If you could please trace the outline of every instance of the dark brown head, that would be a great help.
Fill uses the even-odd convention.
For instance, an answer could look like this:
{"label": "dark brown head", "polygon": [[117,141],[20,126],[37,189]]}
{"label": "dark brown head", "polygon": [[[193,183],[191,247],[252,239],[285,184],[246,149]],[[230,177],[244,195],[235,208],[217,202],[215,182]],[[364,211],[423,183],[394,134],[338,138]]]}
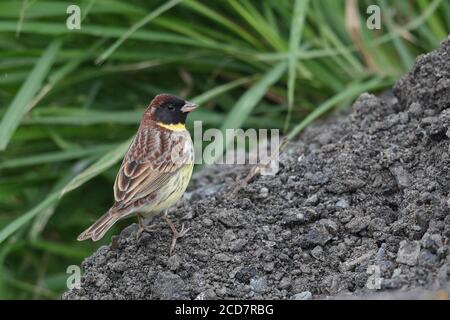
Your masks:
{"label": "dark brown head", "polygon": [[152,100],[144,115],[144,120],[149,119],[161,124],[169,126],[172,125],[184,125],[187,117],[188,113],[194,110],[198,106],[174,95],[168,94],[159,94]]}

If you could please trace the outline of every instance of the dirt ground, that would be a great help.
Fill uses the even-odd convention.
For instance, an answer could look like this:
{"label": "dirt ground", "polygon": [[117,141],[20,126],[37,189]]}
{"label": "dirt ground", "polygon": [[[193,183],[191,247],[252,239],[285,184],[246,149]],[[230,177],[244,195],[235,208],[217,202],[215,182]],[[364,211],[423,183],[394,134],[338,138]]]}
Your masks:
{"label": "dirt ground", "polygon": [[248,168],[226,166],[210,168],[196,176],[188,194],[170,213],[179,226],[183,221],[191,230],[185,238],[179,240],[173,256],[168,255],[171,236],[170,230],[161,218],[155,220],[158,230],[135,241],[136,225],[131,225],[122,232],[115,247],[105,246],[84,261],[82,287],[64,294],[63,299],[294,299],[381,297],[432,298],[448,298],[450,274],[450,254],[448,241],[450,232],[450,38],[444,42],[439,50],[418,58],[412,70],[396,84],[391,94],[380,97],[363,93],[355,103],[349,115],[332,119],[312,126],[282,154],[279,173],[275,176],[259,177],[236,194],[231,193],[236,181],[247,174]]}

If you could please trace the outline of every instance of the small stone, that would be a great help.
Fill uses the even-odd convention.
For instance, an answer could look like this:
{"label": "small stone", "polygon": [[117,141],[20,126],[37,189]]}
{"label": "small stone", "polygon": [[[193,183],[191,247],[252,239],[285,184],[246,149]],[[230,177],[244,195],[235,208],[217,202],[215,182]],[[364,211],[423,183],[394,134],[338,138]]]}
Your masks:
{"label": "small stone", "polygon": [[335,206],[336,208],[341,209],[345,209],[349,207],[349,206],[348,202],[344,199],[340,199],[336,202]]}
{"label": "small stone", "polygon": [[323,224],[318,224],[316,223],[309,231],[307,234],[302,237],[304,247],[320,245],[322,246],[332,239],[331,235]]}
{"label": "small stone", "polygon": [[245,246],[248,242],[247,240],[243,239],[238,239],[230,243],[229,247],[232,252],[240,252]]}
{"label": "small stone", "polygon": [[260,189],[259,196],[261,198],[266,198],[269,194],[269,192],[268,188],[264,187]]}
{"label": "small stone", "polygon": [[128,267],[126,263],[121,261],[117,261],[119,262],[112,263],[110,266],[111,270],[112,270],[116,272],[124,272]]}
{"label": "small stone", "polygon": [[257,277],[259,278],[252,278],[250,281],[250,286],[252,291],[256,293],[264,293],[267,289],[267,281],[266,279],[262,277]]}
{"label": "small stone", "polygon": [[181,277],[169,271],[159,272],[157,276],[155,281],[153,285],[153,291],[155,296],[159,298],[164,300],[181,299],[187,299],[188,295],[185,289],[186,287],[185,283]]}
{"label": "small stone", "polygon": [[424,250],[420,253],[419,258],[419,264],[426,267],[431,268],[438,264],[439,258],[434,254],[428,250]]}
{"label": "small stone", "polygon": [[288,223],[301,223],[305,221],[305,217],[304,214],[297,209],[288,209],[290,210],[286,210],[284,216],[284,220]]}
{"label": "small stone", "polygon": [[299,293],[295,294],[289,298],[291,299],[289,300],[310,300],[312,299],[312,295],[311,292],[307,291],[306,291]]}
{"label": "small stone", "polygon": [[204,218],[202,221],[202,224],[207,227],[209,227],[213,225],[213,221],[212,220],[208,218]]}
{"label": "small stone", "polygon": [[357,233],[367,228],[370,222],[370,218],[366,216],[362,217],[355,217],[348,222],[345,226],[349,232],[353,233]]}
{"label": "small stone", "polygon": [[227,288],[223,287],[221,288],[219,288],[215,290],[215,293],[218,295],[216,296],[222,297],[226,296],[227,292]]}
{"label": "small stone", "polygon": [[270,263],[266,263],[264,266],[264,270],[268,272],[272,272],[274,269],[274,263],[272,262],[268,262]]}
{"label": "small stone", "polygon": [[311,251],[311,255],[318,260],[324,260],[324,256],[323,249],[321,246],[317,246]]}
{"label": "small stone", "polygon": [[315,194],[311,196],[306,199],[305,204],[312,206],[316,206],[318,204],[319,200],[318,196],[316,195],[318,194]]}
{"label": "small stone", "polygon": [[196,300],[212,300],[217,298],[217,295],[216,295],[214,290],[212,289],[207,289],[207,290],[200,293],[195,299]]}
{"label": "small stone", "polygon": [[442,237],[438,234],[431,234],[427,232],[423,236],[421,240],[421,246],[424,248],[429,249],[432,253],[436,253],[437,252],[439,248],[443,246],[443,242]]}
{"label": "small stone", "polygon": [[281,290],[285,289],[285,290],[289,289],[292,285],[292,279],[289,277],[283,277],[280,282],[278,286]]}
{"label": "small stone", "polygon": [[417,102],[412,102],[410,106],[408,111],[411,115],[416,116],[420,116],[423,112],[423,110],[421,104]]}
{"label": "small stone", "polygon": [[227,262],[231,260],[231,257],[224,253],[219,253],[215,255],[214,258],[219,261],[223,262]]}
{"label": "small stone", "polygon": [[411,179],[409,174],[402,166],[398,165],[397,165],[390,168],[390,171],[395,178],[398,186],[401,188],[405,188],[409,186],[410,184]]}
{"label": "small stone", "polygon": [[243,267],[236,273],[235,277],[238,281],[244,283],[248,283],[252,277],[253,278],[256,275],[257,271],[254,267]]}
{"label": "small stone", "polygon": [[182,261],[181,257],[177,254],[174,254],[176,255],[173,255],[168,259],[167,264],[170,270],[174,271],[178,269],[180,266]]}
{"label": "small stone", "polygon": [[233,230],[232,229],[229,229],[225,230],[225,231],[223,235],[223,241],[228,242],[230,242],[236,239],[236,236]]}
{"label": "small stone", "polygon": [[338,230],[338,226],[337,223],[332,220],[328,219],[322,219],[318,222],[321,223],[332,235],[336,235]]}
{"label": "small stone", "polygon": [[421,247],[419,242],[417,241],[412,241],[402,240],[400,243],[400,247],[397,254],[397,257],[396,262],[406,264],[412,266],[416,265],[420,250]]}

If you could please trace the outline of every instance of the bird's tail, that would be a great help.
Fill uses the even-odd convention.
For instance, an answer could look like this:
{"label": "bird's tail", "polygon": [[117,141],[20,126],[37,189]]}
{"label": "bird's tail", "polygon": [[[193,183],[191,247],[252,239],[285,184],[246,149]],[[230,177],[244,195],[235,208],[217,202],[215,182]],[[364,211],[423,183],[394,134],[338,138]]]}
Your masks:
{"label": "bird's tail", "polygon": [[122,216],[118,210],[112,208],[102,216],[93,224],[87,229],[78,236],[77,240],[80,241],[86,240],[90,238],[94,241],[101,239],[104,235],[113,225],[116,222],[122,218]]}

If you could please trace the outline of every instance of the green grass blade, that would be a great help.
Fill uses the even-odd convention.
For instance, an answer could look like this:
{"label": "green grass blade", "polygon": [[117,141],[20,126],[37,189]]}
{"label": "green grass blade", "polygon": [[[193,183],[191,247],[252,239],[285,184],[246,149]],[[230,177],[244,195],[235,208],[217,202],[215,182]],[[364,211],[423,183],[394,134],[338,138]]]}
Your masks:
{"label": "green grass blade", "polygon": [[294,106],[295,101],[294,100],[295,86],[297,70],[297,52],[299,48],[300,43],[303,29],[308,8],[309,0],[296,0],[294,6],[294,11],[292,20],[291,24],[289,44],[288,74],[287,90],[288,90],[287,98],[288,102],[288,110],[286,118],[284,127],[284,131],[286,132],[290,124],[292,110]]}
{"label": "green grass blade", "polygon": [[75,177],[64,187],[59,196],[62,197],[66,193],[71,191],[79,187],[91,179],[100,174],[121,160],[126,152],[132,140],[133,139],[129,139],[118,146],[106,154],[93,164],[85,170]]}
{"label": "green grass blade", "polygon": [[43,211],[55,204],[58,200],[59,192],[54,192],[49,195],[40,203],[32,209],[26,213],[14,220],[4,228],[0,232],[0,244],[10,236],[30,221],[36,216]]}
{"label": "green grass blade", "polygon": [[246,92],[236,103],[223,122],[222,129],[233,128],[239,128],[245,121],[258,102],[264,97],[270,87],[280,79],[286,69],[286,63],[283,62],[278,64],[267,72],[265,76],[263,77],[250,88]]}
{"label": "green grass blade", "polygon": [[287,136],[289,140],[291,140],[312,122],[338,104],[348,99],[353,99],[362,93],[371,90],[381,87],[387,84],[382,82],[382,78],[377,77],[364,83],[360,83],[356,82],[351,85],[345,90],[327,100],[321,104],[298,124],[293,129]]}
{"label": "green grass blade", "polygon": [[43,164],[47,163],[58,162],[76,159],[103,153],[112,149],[112,145],[108,144],[106,145],[102,145],[80,149],[71,150],[41,154],[7,160],[0,163],[0,169],[6,169],[22,167]]}
{"label": "green grass blade", "polygon": [[26,108],[40,88],[52,65],[61,45],[61,41],[55,40],[49,45],[40,59],[36,62],[35,66],[23,84],[10,105],[0,124],[0,150],[4,150],[7,146],[14,132],[17,128],[22,118],[26,112]]}
{"label": "green grass blade", "polygon": [[216,87],[209,90],[191,99],[193,103],[200,104],[209,101],[214,98],[222,94],[240,86],[247,83],[253,79],[255,77],[244,77],[227,83]]}
{"label": "green grass blade", "polygon": [[[241,127],[257,104],[264,96],[272,85],[278,81],[286,70],[286,63],[281,62],[271,69],[258,81],[251,87],[241,97],[232,108],[226,117],[221,127],[221,131],[223,132],[227,129],[237,128]],[[212,159],[207,155],[204,160],[205,163],[210,163],[215,159]],[[216,159],[222,155],[221,151],[215,155]]]}
{"label": "green grass blade", "polygon": [[100,64],[104,62],[114,51],[136,31],[160,15],[169,10],[183,0],[172,0],[165,3],[153,11],[131,27],[102,54],[100,56],[97,60],[96,63]]}

